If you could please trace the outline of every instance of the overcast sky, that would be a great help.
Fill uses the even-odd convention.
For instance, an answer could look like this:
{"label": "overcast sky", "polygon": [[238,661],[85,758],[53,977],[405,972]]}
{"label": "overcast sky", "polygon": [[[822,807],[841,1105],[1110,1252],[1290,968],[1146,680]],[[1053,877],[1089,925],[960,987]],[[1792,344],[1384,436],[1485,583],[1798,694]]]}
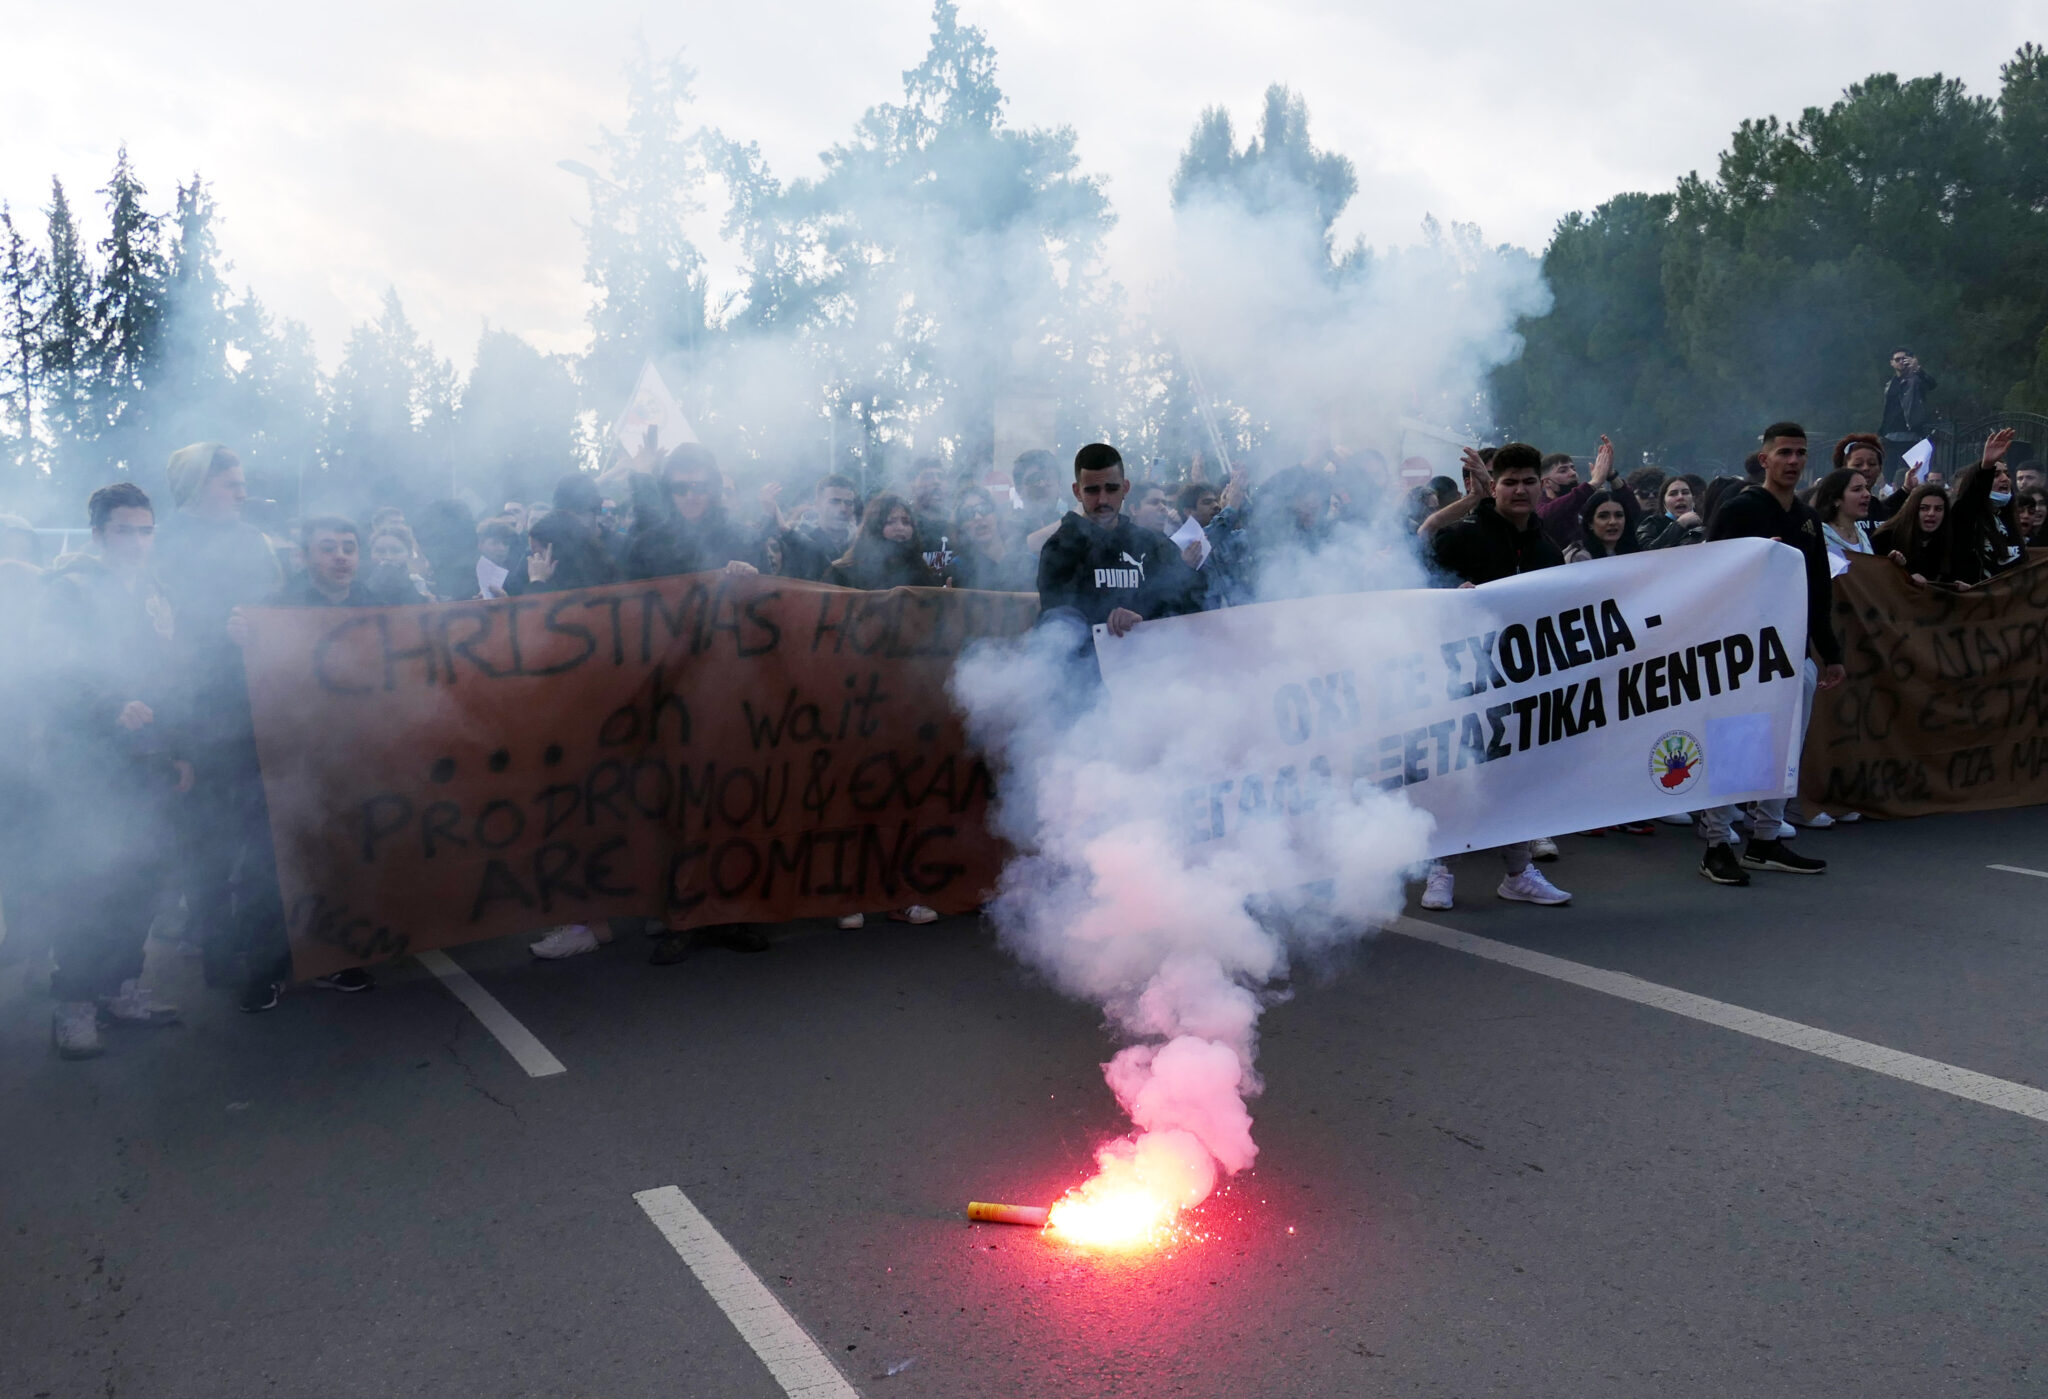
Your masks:
{"label": "overcast sky", "polygon": [[[309,323],[328,362],[390,284],[441,351],[465,365],[485,321],[558,351],[584,343],[580,184],[554,162],[588,155],[598,128],[622,117],[622,59],[637,33],[658,53],[681,51],[698,72],[696,118],[761,143],[778,175],[804,175],[870,104],[900,96],[900,73],[922,55],[930,18],[925,0],[779,0],[653,7],[616,0],[316,5],[190,0],[182,5],[4,0],[9,78],[0,88],[0,196],[40,211],[54,172],[99,224],[97,190],[124,140],[159,205],[196,169],[213,184],[236,285],[251,284],[273,310]],[[962,0],[963,18],[987,30],[1015,124],[1072,124],[1086,168],[1104,175],[1121,223],[1109,246],[1113,273],[1141,288],[1167,219],[1167,180],[1200,108],[1221,102],[1248,130],[1266,84],[1285,81],[1308,99],[1314,140],[1355,160],[1361,190],[1342,227],[1378,243],[1410,240],[1423,216],[1480,223],[1490,238],[1540,248],[1558,217],[1627,189],[1664,189],[1688,169],[1710,170],[1739,119],[1826,103],[1871,71],[1945,72],[1994,94],[1998,67],[2024,39],[2048,40],[2048,4],[1967,0],[1732,0],[1685,6],[1604,0],[1389,4],[1376,0]]]}

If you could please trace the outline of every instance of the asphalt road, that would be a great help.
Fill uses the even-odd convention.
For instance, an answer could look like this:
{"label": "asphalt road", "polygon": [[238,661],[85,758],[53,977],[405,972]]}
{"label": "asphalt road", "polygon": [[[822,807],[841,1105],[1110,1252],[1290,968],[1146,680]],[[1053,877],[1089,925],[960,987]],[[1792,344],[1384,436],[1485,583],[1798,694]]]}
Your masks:
{"label": "asphalt road", "polygon": [[[785,1393],[633,1197],[679,1186],[863,1395],[1896,1395],[2037,1393],[2048,1374],[2048,1123],[1401,936],[1384,935],[1298,977],[1265,1023],[1259,1166],[1210,1201],[1169,1255],[1097,1257],[1024,1230],[964,1223],[968,1198],[1045,1201],[1084,1175],[1093,1146],[1122,1127],[1095,1065],[1112,1050],[1097,1013],[1034,984],[971,919],[924,927],[791,925],[764,956],[708,951],[675,968],[649,968],[636,941],[561,964],[534,964],[515,940],[458,949],[454,955],[568,1070],[531,1079],[474,1016],[415,962],[389,968],[374,994],[297,993],[263,1017],[236,1014],[172,947],[152,945],[157,981],[188,1008],[182,1028],[121,1033],[99,1061],[62,1063],[49,1052],[47,991],[19,962],[0,977],[0,1396],[487,1395],[778,1396]],[[2029,1085],[2048,1083],[2048,880],[1989,870],[1991,863],[2048,869],[2048,808],[1801,834],[1800,847],[1835,862],[1824,879],[1764,875],[1747,891],[1708,886],[1690,833],[1566,840],[1552,877],[1578,897],[1566,911],[1497,903],[1494,865],[1465,861],[1459,909],[1432,921]]]}

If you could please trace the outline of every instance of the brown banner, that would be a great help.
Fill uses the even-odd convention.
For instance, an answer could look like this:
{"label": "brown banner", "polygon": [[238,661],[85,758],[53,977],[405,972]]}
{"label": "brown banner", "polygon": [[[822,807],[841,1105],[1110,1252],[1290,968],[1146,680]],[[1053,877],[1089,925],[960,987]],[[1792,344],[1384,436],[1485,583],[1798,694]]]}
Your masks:
{"label": "brown banner", "polygon": [[248,676],[295,967],[302,978],[421,950],[611,916],[661,916],[674,928],[890,910],[919,902],[946,913],[974,909],[993,885],[1004,855],[983,821],[991,784],[945,694],[954,659],[969,641],[1024,631],[1037,612],[1033,596],[924,589],[866,593],[778,579],[711,574],[505,600],[386,609],[271,609],[252,614]]}
{"label": "brown banner", "polygon": [[1854,810],[1873,816],[1908,817],[1943,811],[2001,808],[2048,802],[2048,554],[2036,550],[2029,564],[1963,593],[1919,586],[1889,560],[1857,558],[1835,584],[1834,622],[1844,644],[1848,683],[1818,696],[1802,762],[1801,793],[1834,814]]}

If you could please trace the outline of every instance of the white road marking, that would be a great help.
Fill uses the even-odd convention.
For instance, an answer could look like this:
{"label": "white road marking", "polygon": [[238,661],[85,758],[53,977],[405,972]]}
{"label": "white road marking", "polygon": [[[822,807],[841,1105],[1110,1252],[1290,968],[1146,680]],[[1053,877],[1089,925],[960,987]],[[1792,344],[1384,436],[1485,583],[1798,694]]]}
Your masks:
{"label": "white road marking", "polygon": [[814,1340],[679,1188],[672,1186],[635,1192],[635,1199],[791,1399],[860,1399],[858,1394]]}
{"label": "white road marking", "polygon": [[1650,982],[1631,975],[1584,965],[1404,916],[1387,925],[1389,931],[1719,1027],[2048,1123],[2048,1092]]}
{"label": "white road marking", "polygon": [[1999,871],[2048,879],[2048,871],[2037,870],[2000,864],[1989,864],[1988,868]]}
{"label": "white road marking", "polygon": [[494,997],[482,987],[446,953],[437,949],[417,953],[417,960],[435,975],[476,1017],[494,1036],[529,1076],[542,1077],[566,1073],[566,1067]]}

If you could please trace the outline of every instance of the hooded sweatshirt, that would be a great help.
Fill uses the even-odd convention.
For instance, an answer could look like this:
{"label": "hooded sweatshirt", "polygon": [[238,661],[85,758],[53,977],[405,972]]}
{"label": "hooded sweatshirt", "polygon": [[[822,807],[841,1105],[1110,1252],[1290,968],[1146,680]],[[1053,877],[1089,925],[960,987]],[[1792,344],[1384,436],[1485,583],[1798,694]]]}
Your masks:
{"label": "hooded sweatshirt", "polygon": [[1106,622],[1111,612],[1124,607],[1146,620],[1200,611],[1207,583],[1203,575],[1188,567],[1172,541],[1119,515],[1113,528],[1105,530],[1089,522],[1081,513],[1068,513],[1039,555],[1037,586],[1043,612],[1063,607],[1077,610],[1091,625]]}

